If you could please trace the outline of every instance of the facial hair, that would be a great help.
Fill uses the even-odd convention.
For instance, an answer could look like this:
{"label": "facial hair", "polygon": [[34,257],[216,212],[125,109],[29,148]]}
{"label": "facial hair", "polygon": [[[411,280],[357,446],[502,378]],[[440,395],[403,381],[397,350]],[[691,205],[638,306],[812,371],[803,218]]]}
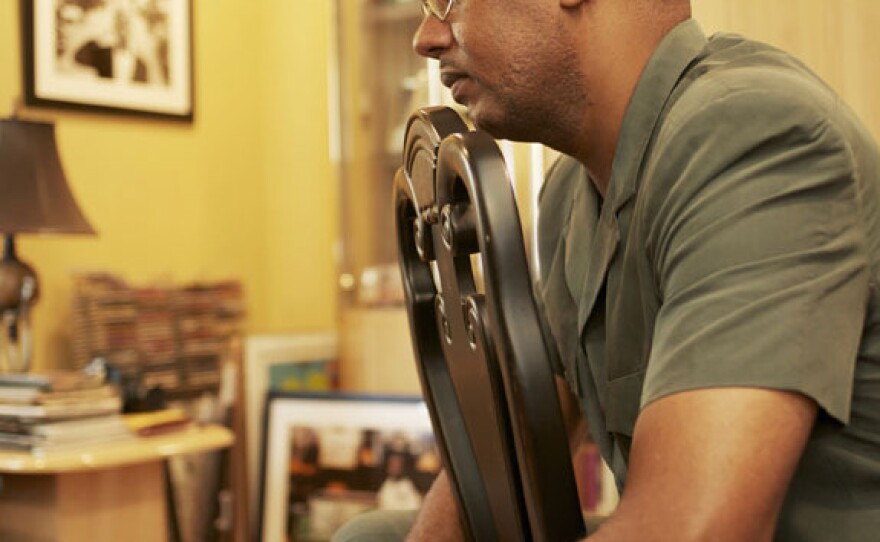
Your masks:
{"label": "facial hair", "polygon": [[476,115],[474,119],[477,126],[497,138],[517,141],[538,142],[566,153],[575,146],[572,140],[578,133],[589,99],[581,74],[576,52],[565,47],[573,41],[561,37],[541,47],[541,55],[535,56],[531,50],[514,56],[510,68],[495,87],[487,89],[497,103],[495,114]]}

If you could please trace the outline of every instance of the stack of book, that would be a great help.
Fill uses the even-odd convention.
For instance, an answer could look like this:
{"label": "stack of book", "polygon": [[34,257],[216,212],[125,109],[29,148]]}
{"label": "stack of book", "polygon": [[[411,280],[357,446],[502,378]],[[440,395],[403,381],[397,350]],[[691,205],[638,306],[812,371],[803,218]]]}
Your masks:
{"label": "stack of book", "polygon": [[120,414],[122,406],[121,398],[116,388],[104,382],[102,377],[88,375],[82,372],[60,371],[49,373],[0,374],[0,449],[39,452],[58,451],[132,437],[132,432],[124,422]]}
{"label": "stack of book", "polygon": [[231,352],[230,343],[239,333],[244,313],[244,292],[238,281],[211,282],[207,284],[134,286],[115,276],[101,273],[76,275],[72,317],[73,365],[81,368],[100,356],[120,371],[124,382],[136,382],[144,390],[161,388],[168,399],[183,399],[200,396],[206,392],[218,392],[222,378],[222,363]]}

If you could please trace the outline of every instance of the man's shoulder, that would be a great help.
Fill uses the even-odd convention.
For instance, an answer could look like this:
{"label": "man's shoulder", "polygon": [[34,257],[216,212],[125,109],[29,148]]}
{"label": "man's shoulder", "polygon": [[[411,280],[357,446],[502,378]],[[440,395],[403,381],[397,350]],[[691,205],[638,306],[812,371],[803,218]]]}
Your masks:
{"label": "man's shoulder", "polygon": [[810,122],[828,115],[839,101],[835,92],[798,59],[783,51],[770,45],[730,34],[715,34],[709,41],[704,54],[694,62],[682,79],[670,99],[666,117],[668,123],[682,124],[698,116],[703,126],[714,119],[745,124],[756,115],[779,113],[779,107],[790,113],[781,120],[799,122],[803,120]]}
{"label": "man's shoulder", "polygon": [[851,165],[848,148],[858,132],[851,129],[857,122],[837,95],[803,63],[778,48],[734,35],[713,35],[703,52],[689,68],[669,98],[645,159],[642,184],[658,206],[672,193],[681,198],[695,197],[693,192],[709,186],[712,180],[722,175],[734,178],[738,175],[752,174],[783,162],[774,158],[783,155],[801,157],[796,161],[790,160],[773,171],[793,176],[804,175],[804,168],[811,168],[810,151],[826,157],[825,166],[836,168],[843,176]]}

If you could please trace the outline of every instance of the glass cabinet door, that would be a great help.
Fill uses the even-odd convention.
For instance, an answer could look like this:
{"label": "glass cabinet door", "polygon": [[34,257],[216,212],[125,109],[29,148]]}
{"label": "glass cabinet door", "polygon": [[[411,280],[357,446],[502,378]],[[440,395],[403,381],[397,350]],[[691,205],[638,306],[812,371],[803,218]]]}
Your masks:
{"label": "glass cabinet door", "polygon": [[[440,83],[438,62],[417,56],[412,49],[412,39],[423,17],[419,0],[336,0],[335,23],[336,66],[331,68],[335,96],[331,122],[335,136],[332,147],[340,184],[340,237],[337,251],[340,294],[340,330],[343,386],[372,391],[405,391],[410,386],[418,387],[412,361],[397,260],[396,238],[392,208],[392,190],[394,174],[401,162],[405,126],[410,115],[418,108],[433,105],[449,105],[466,117],[466,110],[452,101],[450,93]],[[531,248],[536,194],[542,182],[548,153],[539,145],[515,144],[501,140],[500,145],[513,178],[527,245]],[[377,351],[405,352],[403,360],[375,359],[366,354],[372,347],[361,343],[373,328],[383,329],[384,341],[403,341],[404,346],[392,346]],[[377,387],[371,383],[398,376],[398,371],[404,371],[406,384]]]}
{"label": "glass cabinet door", "polygon": [[399,304],[399,293],[388,283],[395,278],[385,276],[396,270],[396,246],[391,201],[393,177],[401,162],[403,132],[408,115],[421,103],[427,103],[427,62],[413,53],[410,45],[412,36],[421,21],[421,7],[417,1],[337,0],[338,106],[338,171],[340,178],[340,205],[339,282],[343,307]]}

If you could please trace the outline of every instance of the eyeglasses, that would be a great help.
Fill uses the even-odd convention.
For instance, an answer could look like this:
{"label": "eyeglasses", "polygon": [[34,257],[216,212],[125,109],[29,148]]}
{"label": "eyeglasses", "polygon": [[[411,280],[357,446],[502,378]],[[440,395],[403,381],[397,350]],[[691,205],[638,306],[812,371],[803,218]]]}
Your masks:
{"label": "eyeglasses", "polygon": [[445,21],[449,14],[452,6],[455,0],[421,0],[422,8],[425,16],[432,15],[441,21]]}

